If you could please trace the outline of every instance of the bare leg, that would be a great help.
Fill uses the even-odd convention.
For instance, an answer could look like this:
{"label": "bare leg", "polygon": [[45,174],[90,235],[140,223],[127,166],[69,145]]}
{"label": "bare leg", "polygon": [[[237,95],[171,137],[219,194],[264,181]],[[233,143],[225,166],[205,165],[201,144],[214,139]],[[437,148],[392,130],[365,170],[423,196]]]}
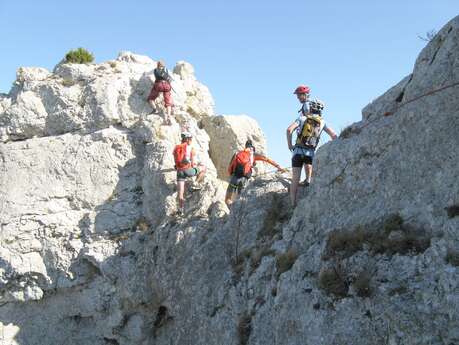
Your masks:
{"label": "bare leg", "polygon": [[293,207],[296,207],[296,203],[298,186],[300,180],[301,174],[301,166],[300,168],[296,167],[292,167],[292,182],[290,188],[290,195],[291,203]]}
{"label": "bare leg", "polygon": [[152,109],[152,112],[155,113],[157,112],[156,106],[155,105],[155,101],[153,100],[149,100],[148,102],[150,105]]}
{"label": "bare leg", "polygon": [[312,164],[306,164],[305,166],[306,180],[309,184],[311,182],[312,174]]}
{"label": "bare leg", "polygon": [[308,165],[306,164],[302,166],[304,166],[305,179],[302,183],[306,181],[307,181],[309,175],[308,170]]}
{"label": "bare leg", "polygon": [[230,187],[227,190],[225,198],[225,202],[228,208],[231,206],[235,198],[236,192],[233,192]]}
{"label": "bare leg", "polygon": [[182,211],[184,207],[184,197],[185,181],[181,180],[179,181],[177,181],[177,197],[178,201],[179,211]]}
{"label": "bare leg", "polygon": [[171,125],[172,123],[172,108],[171,106],[167,106],[166,109],[165,120],[166,124]]}
{"label": "bare leg", "polygon": [[206,167],[203,165],[199,165],[198,168],[199,168],[199,172],[196,179],[196,183],[201,183],[204,178],[206,171]]}

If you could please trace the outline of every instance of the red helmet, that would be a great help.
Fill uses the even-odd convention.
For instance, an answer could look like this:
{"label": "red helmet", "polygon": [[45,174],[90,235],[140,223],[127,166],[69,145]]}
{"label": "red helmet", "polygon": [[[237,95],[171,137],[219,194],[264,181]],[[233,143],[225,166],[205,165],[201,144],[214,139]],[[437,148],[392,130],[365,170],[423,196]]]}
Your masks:
{"label": "red helmet", "polygon": [[310,90],[311,89],[307,86],[305,85],[301,85],[299,86],[295,89],[294,94],[309,94]]}

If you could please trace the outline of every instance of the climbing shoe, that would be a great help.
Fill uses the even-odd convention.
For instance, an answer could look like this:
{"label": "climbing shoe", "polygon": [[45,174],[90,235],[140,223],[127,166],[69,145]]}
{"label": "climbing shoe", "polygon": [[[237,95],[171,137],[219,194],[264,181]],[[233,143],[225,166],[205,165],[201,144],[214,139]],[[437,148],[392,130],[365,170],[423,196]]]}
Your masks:
{"label": "climbing shoe", "polygon": [[152,107],[152,111],[148,114],[151,115],[159,113],[158,112],[158,111],[156,107]]}
{"label": "climbing shoe", "polygon": [[191,192],[196,191],[198,191],[202,189],[202,186],[196,183],[193,184],[192,183],[189,187],[189,191]]}
{"label": "climbing shoe", "polygon": [[301,182],[300,181],[299,186],[304,187],[308,187],[310,184],[311,183],[306,180],[305,180]]}

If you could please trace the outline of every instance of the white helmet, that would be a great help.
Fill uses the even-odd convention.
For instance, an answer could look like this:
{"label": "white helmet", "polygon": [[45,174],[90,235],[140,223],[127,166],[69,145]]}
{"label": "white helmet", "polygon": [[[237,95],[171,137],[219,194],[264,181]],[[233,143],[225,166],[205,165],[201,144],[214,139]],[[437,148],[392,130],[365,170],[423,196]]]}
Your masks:
{"label": "white helmet", "polygon": [[310,101],[309,104],[311,111],[316,111],[320,113],[321,112],[322,112],[325,106],[324,102],[318,99],[314,99]]}
{"label": "white helmet", "polygon": [[184,131],[186,132],[182,132],[181,135],[181,139],[184,140],[191,138],[192,138],[192,134],[188,132]]}

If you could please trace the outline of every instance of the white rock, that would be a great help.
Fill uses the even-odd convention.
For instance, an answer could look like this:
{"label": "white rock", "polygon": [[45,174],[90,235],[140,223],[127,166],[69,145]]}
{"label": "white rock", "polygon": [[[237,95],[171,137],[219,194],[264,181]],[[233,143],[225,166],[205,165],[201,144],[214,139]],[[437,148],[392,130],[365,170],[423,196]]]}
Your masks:
{"label": "white rock", "polygon": [[189,63],[185,61],[178,61],[175,66],[173,70],[173,73],[178,74],[182,80],[188,80],[186,79],[196,80],[194,69],[192,65]]}
{"label": "white rock", "polygon": [[122,51],[124,52],[120,52],[117,58],[118,61],[122,61],[132,63],[142,64],[150,66],[155,64],[156,63],[152,59],[147,56],[135,54],[131,52],[127,51]]}
{"label": "white rock", "polygon": [[[209,134],[210,140],[209,145],[210,149],[209,153],[215,164],[217,169],[219,178],[224,179],[228,178],[227,168],[231,159],[234,154],[245,147],[245,142],[249,139],[251,139],[258,153],[266,155],[267,150],[266,145],[266,138],[255,120],[245,115],[227,115],[223,116],[216,116],[202,119],[203,129]],[[263,164],[260,164],[260,173],[263,169]]]}
{"label": "white rock", "polygon": [[16,79],[17,81],[22,83],[24,82],[37,81],[41,81],[45,80],[51,76],[51,74],[47,69],[38,67],[21,67],[17,70]]}
{"label": "white rock", "polygon": [[89,82],[90,80],[94,78],[95,65],[91,64],[62,63],[56,66],[53,72],[56,75],[60,77],[64,80],[64,83],[69,84],[76,83],[80,81],[85,81]]}
{"label": "white rock", "polygon": [[0,117],[0,122],[6,135],[6,139],[22,139],[41,134],[41,129],[46,126],[47,112],[41,98],[31,91],[20,92],[15,101],[11,106],[6,108],[4,113]]}

